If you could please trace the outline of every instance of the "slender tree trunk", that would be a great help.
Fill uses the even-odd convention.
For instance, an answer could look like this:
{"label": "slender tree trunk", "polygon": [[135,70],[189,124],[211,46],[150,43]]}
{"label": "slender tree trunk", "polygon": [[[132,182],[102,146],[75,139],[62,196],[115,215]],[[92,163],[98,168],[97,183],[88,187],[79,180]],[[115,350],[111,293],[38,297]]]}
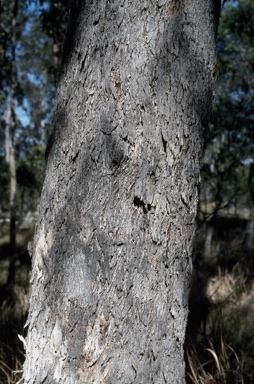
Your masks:
{"label": "slender tree trunk", "polygon": [[250,210],[250,212],[248,222],[246,228],[246,230],[244,242],[245,248],[250,251],[253,249],[254,241],[253,243],[254,235],[254,206],[252,203]]}
{"label": "slender tree trunk", "polygon": [[15,107],[15,95],[16,75],[15,71],[16,59],[16,20],[18,9],[18,0],[15,0],[13,7],[13,15],[11,36],[12,48],[11,76],[10,93],[8,102],[9,106],[5,116],[6,120],[5,123],[5,157],[10,169],[10,217],[10,246],[11,246],[9,262],[9,268],[7,284],[12,284],[15,279],[15,269],[16,247],[16,193],[17,189],[16,170],[16,130]]}
{"label": "slender tree trunk", "polygon": [[185,374],[183,347],[188,310],[187,295],[191,273],[191,251],[198,194],[197,190],[203,142],[202,135],[210,116],[215,63],[215,25],[213,0],[175,1],[110,1],[82,1],[76,9],[73,5],[64,51],[63,69],[58,90],[54,118],[54,124],[47,148],[47,169],[41,200],[33,251],[32,290],[24,372],[25,383],[183,383]]}
{"label": "slender tree trunk", "polygon": [[17,190],[16,169],[15,146],[15,139],[13,136],[12,141],[12,145],[10,149],[10,156],[9,160],[10,172],[10,237],[11,251],[9,269],[8,278],[7,283],[9,284],[14,282],[15,278],[15,270],[16,248],[16,194]]}
{"label": "slender tree trunk", "polygon": [[5,160],[9,165],[10,159],[10,147],[9,149],[10,143],[10,136],[11,114],[11,110],[9,107],[7,111],[6,109],[4,116],[5,120]]}
{"label": "slender tree trunk", "polygon": [[208,258],[212,256],[212,247],[213,235],[214,229],[213,225],[206,224],[206,231],[204,247],[204,254],[205,258]]}
{"label": "slender tree trunk", "polygon": [[244,243],[246,249],[250,251],[253,249],[254,229],[254,163],[251,163],[250,166],[249,170],[248,185],[249,190],[251,199],[251,204],[249,218],[246,228],[246,231]]}

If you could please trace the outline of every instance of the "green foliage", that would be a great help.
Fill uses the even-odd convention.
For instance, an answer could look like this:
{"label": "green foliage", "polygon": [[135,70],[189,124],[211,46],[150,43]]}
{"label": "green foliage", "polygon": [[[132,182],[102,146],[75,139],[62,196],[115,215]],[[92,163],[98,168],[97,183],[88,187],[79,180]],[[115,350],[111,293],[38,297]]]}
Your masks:
{"label": "green foliage", "polygon": [[227,202],[240,199],[243,204],[249,201],[247,184],[248,174],[247,164],[252,161],[254,146],[254,116],[253,112],[254,80],[253,72],[254,68],[254,23],[254,3],[250,0],[242,0],[226,4],[222,14],[218,34],[219,77],[215,97],[215,123],[213,127],[207,134],[207,146],[204,160],[203,179],[203,190],[209,190],[210,200],[217,200],[219,207]]}
{"label": "green foliage", "polygon": [[253,138],[254,118],[252,108],[254,89],[253,90],[254,82],[253,74],[254,66],[254,29],[253,25],[254,17],[254,4],[250,1],[242,0],[238,2],[238,8],[232,5],[227,7],[225,13],[222,18],[219,33],[218,51],[220,62],[220,79],[218,84],[216,102],[216,111],[220,124],[220,129],[227,131],[233,147],[238,147],[239,156],[250,155],[253,148]]}
{"label": "green foliage", "polygon": [[36,190],[39,192],[42,184],[44,173],[44,166],[45,162],[44,160],[45,146],[34,146],[29,154],[24,158],[18,161],[17,168],[17,181],[21,186]]}
{"label": "green foliage", "polygon": [[[44,161],[45,146],[33,146],[30,152],[17,161],[17,177],[18,187],[16,203],[17,205],[17,210],[19,213],[18,218],[21,219],[28,211],[35,212],[38,202],[44,176],[45,160]],[[0,156],[0,203],[1,211],[6,214],[9,208],[10,176],[9,171],[9,167],[4,158]]]}
{"label": "green foliage", "polygon": [[53,0],[50,1],[40,0],[41,8],[41,18],[43,30],[47,35],[47,36],[51,38],[53,42],[54,54],[54,61],[48,64],[47,68],[49,73],[53,74],[55,78],[55,82],[57,80],[58,70],[58,65],[60,61],[62,52],[62,44],[66,29],[68,20],[69,12],[69,1],[67,0],[59,1]]}

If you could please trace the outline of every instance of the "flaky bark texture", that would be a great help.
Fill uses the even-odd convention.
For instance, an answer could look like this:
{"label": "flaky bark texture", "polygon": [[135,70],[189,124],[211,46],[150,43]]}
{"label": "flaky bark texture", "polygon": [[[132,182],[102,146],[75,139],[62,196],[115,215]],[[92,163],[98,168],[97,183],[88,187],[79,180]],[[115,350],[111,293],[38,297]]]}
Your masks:
{"label": "flaky bark texture", "polygon": [[215,20],[212,0],[152,0],[148,1],[104,0],[89,0],[73,4],[64,52],[64,63],[55,107],[54,124],[47,151],[48,161],[33,251],[32,291],[24,373],[25,383],[108,383],[171,383],[184,383],[183,346],[187,316],[187,294],[191,271],[190,255],[197,201],[197,189],[202,148],[202,132],[210,115],[215,63]]}

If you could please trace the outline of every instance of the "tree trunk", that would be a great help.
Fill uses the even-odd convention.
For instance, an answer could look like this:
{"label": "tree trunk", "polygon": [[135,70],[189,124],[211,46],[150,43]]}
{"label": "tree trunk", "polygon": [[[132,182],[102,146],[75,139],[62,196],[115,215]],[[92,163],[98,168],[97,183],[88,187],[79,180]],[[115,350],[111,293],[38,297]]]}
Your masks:
{"label": "tree trunk", "polygon": [[244,242],[245,248],[250,252],[253,248],[254,228],[254,163],[251,163],[249,167],[248,186],[250,194],[251,200],[251,204],[249,217],[248,222],[246,228],[246,230]]}
{"label": "tree trunk", "polygon": [[254,205],[252,204],[250,209],[249,218],[247,223],[245,236],[244,243],[245,248],[249,251],[251,251],[253,248],[254,229]]}
{"label": "tree trunk", "polygon": [[13,14],[11,34],[11,69],[10,90],[9,99],[7,102],[9,105],[5,115],[5,157],[6,161],[9,165],[10,175],[10,200],[9,198],[10,206],[10,247],[9,268],[7,282],[8,285],[13,284],[15,279],[16,242],[16,195],[17,189],[16,166],[16,130],[15,107],[15,96],[16,74],[16,21],[18,10],[18,0],[15,0],[13,6]]}
{"label": "tree trunk", "polygon": [[10,177],[10,194],[9,199],[10,221],[9,233],[10,243],[10,247],[9,266],[7,282],[8,285],[13,283],[15,279],[15,268],[16,246],[16,191],[17,187],[16,174],[16,167],[15,148],[16,144],[15,135],[14,103],[13,89],[11,90],[10,97],[10,105],[8,109],[5,114],[5,157],[6,161],[9,165]]}
{"label": "tree trunk", "polygon": [[214,229],[213,225],[206,224],[205,230],[206,229],[205,235],[204,252],[204,257],[207,259],[211,258],[212,254],[213,237]]}
{"label": "tree trunk", "polygon": [[90,0],[71,8],[71,18],[64,48],[63,70],[58,88],[53,127],[47,150],[47,168],[33,248],[32,290],[24,372],[25,383],[180,383],[184,382],[183,344],[188,313],[187,296],[191,273],[191,251],[198,194],[197,189],[203,141],[202,134],[210,117],[215,64],[215,20],[212,0],[174,1],[122,1],[94,1]]}

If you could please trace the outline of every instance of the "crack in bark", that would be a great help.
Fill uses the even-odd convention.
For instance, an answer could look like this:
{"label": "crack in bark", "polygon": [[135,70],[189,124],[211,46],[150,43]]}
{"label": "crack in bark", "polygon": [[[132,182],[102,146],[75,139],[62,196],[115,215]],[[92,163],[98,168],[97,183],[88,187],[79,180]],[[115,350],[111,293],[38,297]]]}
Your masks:
{"label": "crack in bark", "polygon": [[150,212],[151,210],[151,204],[145,204],[139,197],[135,196],[133,201],[134,205],[135,206],[144,208],[143,209],[144,214],[147,214],[149,210]]}
{"label": "crack in bark", "polygon": [[165,153],[166,155],[167,153],[167,141],[164,139],[163,134],[161,131],[162,145],[163,143],[163,149]]}

